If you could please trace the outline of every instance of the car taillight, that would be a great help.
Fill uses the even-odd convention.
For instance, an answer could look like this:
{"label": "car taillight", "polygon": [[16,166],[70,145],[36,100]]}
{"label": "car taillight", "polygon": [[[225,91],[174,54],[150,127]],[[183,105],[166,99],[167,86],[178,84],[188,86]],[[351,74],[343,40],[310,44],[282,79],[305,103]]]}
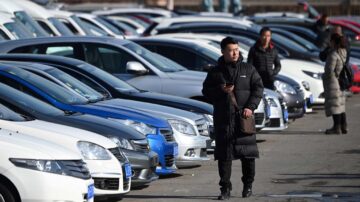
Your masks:
{"label": "car taillight", "polygon": [[360,40],[360,35],[357,35],[355,38],[356,40]]}

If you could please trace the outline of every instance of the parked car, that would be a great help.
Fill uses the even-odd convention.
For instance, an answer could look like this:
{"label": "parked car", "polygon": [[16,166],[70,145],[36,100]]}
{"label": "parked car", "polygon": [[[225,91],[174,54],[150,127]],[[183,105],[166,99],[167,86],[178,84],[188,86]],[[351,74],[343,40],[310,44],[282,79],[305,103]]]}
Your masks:
{"label": "parked car", "polygon": [[34,37],[44,37],[49,36],[45,30],[26,12],[14,1],[0,0],[0,10],[3,16],[3,14],[5,14],[9,15],[9,14],[23,24],[31,34],[33,38]]}
{"label": "parked car", "polygon": [[[135,43],[127,40],[122,40],[113,38],[91,37],[52,37],[33,40],[10,41],[4,42],[0,48],[0,52],[5,53],[33,53],[57,55],[71,57],[82,60],[104,70],[129,83],[138,89],[167,94],[198,100],[204,100],[201,90],[203,81],[205,78],[206,74],[201,72],[189,71],[184,68],[176,66],[176,63],[172,62],[167,59],[157,55]],[[182,90],[178,91],[180,85]]]}
{"label": "parked car", "polygon": [[[94,200],[94,182],[86,165],[79,154],[52,142],[47,141],[17,132],[15,127],[11,130],[5,129],[0,130],[0,199],[7,202],[24,201],[84,201],[89,202]],[[1,120],[23,121],[27,118],[25,118],[11,111],[0,105]]]}
{"label": "parked car", "polygon": [[272,90],[268,89],[264,89],[265,93],[265,97],[270,107],[270,114],[269,118],[270,120],[266,127],[261,130],[262,131],[280,131],[286,129],[288,126],[288,112],[286,104],[283,100],[282,96],[276,92]]}
{"label": "parked car", "polygon": [[0,103],[17,113],[27,117],[40,120],[73,127],[93,132],[104,136],[116,143],[118,147],[120,147],[127,157],[131,165],[132,173],[132,187],[145,185],[159,178],[155,173],[156,166],[159,164],[158,155],[150,149],[148,141],[144,135],[132,128],[123,124],[107,119],[85,114],[77,114],[67,113],[56,108],[47,103],[46,103],[17,90],[6,85],[0,85]]}
{"label": "parked car", "polygon": [[20,121],[14,121],[0,120],[0,125],[3,130],[7,130],[16,133],[16,132],[25,134],[31,137],[43,139],[62,146],[70,150],[79,154],[86,163],[95,182],[95,187],[94,191],[96,196],[103,197],[107,197],[110,195],[115,195],[120,196],[130,191],[131,179],[131,168],[127,161],[127,158],[117,146],[117,145],[107,138],[91,132],[62,125],[55,124],[38,120],[30,119]]}
{"label": "parked car", "polygon": [[106,97],[119,98],[151,103],[172,107],[200,114],[204,114],[210,125],[212,125],[212,119],[213,107],[206,103],[186,98],[139,90],[123,81],[106,72],[101,69],[79,60],[57,56],[28,54],[8,54],[4,55],[0,55],[0,60],[6,60],[21,61],[41,63],[55,67],[71,75],[86,84]]}
{"label": "parked car", "polygon": [[64,25],[64,24],[54,17],[54,15],[50,13],[47,9],[31,1],[25,0],[17,0],[13,2],[16,4],[32,17],[42,28],[45,32],[46,31],[49,36],[70,36],[74,34]]}
{"label": "parked car", "polygon": [[34,37],[27,29],[23,24],[18,21],[20,20],[13,19],[15,18],[10,15],[6,14],[2,14],[0,17],[0,39],[1,41],[6,40],[13,40],[23,38],[32,38]]}
{"label": "parked car", "polygon": [[45,79],[27,71],[14,67],[13,65],[9,66],[3,65],[0,69],[1,82],[7,84],[28,94],[31,94],[51,104],[56,107],[69,112],[77,112],[94,115],[111,119],[122,123],[134,128],[140,132],[147,136],[152,150],[158,153],[160,165],[157,167],[156,174],[167,174],[172,173],[176,170],[174,161],[178,151],[176,142],[173,139],[173,133],[169,125],[165,120],[157,118],[137,110],[122,108],[112,109],[105,107],[93,105],[89,103],[89,100],[69,91]]}
{"label": "parked car", "polygon": [[21,68],[34,73],[55,83],[88,99],[94,105],[107,107],[114,109],[125,107],[129,109],[134,109],[147,112],[150,114],[158,115],[168,121],[172,128],[174,133],[173,135],[179,147],[179,154],[175,161],[177,166],[190,165],[190,166],[197,165],[202,161],[208,160],[206,149],[206,143],[209,139],[208,126],[207,122],[203,115],[163,106],[159,105],[134,101],[129,100],[100,97],[97,92],[71,76],[58,69],[49,66],[41,65],[36,65],[14,62],[3,62],[3,64],[15,65]]}

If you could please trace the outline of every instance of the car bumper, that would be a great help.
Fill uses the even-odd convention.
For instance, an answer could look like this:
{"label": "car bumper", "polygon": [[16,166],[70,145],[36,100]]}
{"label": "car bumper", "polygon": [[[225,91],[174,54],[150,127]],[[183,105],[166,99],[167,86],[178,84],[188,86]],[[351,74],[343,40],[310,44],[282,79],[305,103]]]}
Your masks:
{"label": "car bumper", "polygon": [[153,181],[158,179],[158,177],[155,173],[156,166],[157,166],[159,161],[158,156],[155,152],[150,151],[149,153],[140,152],[140,151],[123,150],[125,154],[128,158],[131,165],[132,170],[131,187],[141,186],[149,183]]}
{"label": "car bumper", "polygon": [[86,160],[87,165],[90,171],[91,175],[94,180],[95,188],[95,196],[118,195],[122,195],[130,191],[130,179],[125,180],[124,176],[123,169],[119,161],[114,159],[115,160]]}
{"label": "car bumper", "polygon": [[87,200],[88,188],[94,185],[94,181],[91,179],[85,180],[73,177],[43,172],[22,168],[14,167],[9,169],[2,174],[5,176],[14,184],[18,191],[23,202],[49,202],[62,201],[77,202],[94,201],[94,196],[91,200]]}
{"label": "car bumper", "polygon": [[198,135],[194,136],[186,135],[176,132],[174,134],[175,139],[179,146],[179,154],[176,159],[176,166],[186,166],[199,165],[200,160],[201,161],[205,161],[209,160],[206,149],[207,149],[206,141],[211,138],[207,137]]}
{"label": "car bumper", "polygon": [[161,175],[165,175],[175,173],[177,169],[175,163],[175,159],[178,154],[178,144],[175,142],[167,142],[164,137],[160,134],[155,135],[151,134],[149,135],[147,135],[147,136],[151,150],[157,153],[159,158],[159,163],[157,167],[156,168],[156,174]]}

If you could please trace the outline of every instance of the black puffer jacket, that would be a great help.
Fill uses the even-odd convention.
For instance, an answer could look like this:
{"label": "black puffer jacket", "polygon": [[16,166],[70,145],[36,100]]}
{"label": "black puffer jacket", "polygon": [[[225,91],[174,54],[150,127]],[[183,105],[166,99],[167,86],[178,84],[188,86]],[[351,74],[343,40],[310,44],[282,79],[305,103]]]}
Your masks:
{"label": "black puffer jacket", "polygon": [[247,62],[255,67],[262,79],[264,86],[268,88],[273,89],[273,85],[275,77],[279,72],[281,69],[280,59],[279,59],[277,50],[272,43],[271,43],[269,48],[265,49],[261,46],[260,42],[259,41],[249,50]]}
{"label": "black puffer jacket", "polygon": [[209,72],[203,84],[203,93],[206,98],[211,101],[214,107],[214,126],[216,138],[215,159],[221,159],[228,160],[242,158],[255,158],[259,157],[256,141],[256,135],[246,136],[239,131],[235,113],[235,108],[232,103],[229,94],[222,91],[221,86],[226,82],[233,82],[235,86],[234,91],[238,106],[242,109],[244,108],[248,108],[254,111],[257,107],[263,95],[263,85],[259,75],[253,66],[246,63],[242,63],[240,60],[235,64],[225,64],[223,57],[219,57],[218,65]]}

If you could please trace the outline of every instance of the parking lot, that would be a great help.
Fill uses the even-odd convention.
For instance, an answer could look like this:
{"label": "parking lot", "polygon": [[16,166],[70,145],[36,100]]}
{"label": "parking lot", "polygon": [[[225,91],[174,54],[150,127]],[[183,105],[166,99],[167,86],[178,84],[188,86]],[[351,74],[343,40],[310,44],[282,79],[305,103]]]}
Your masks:
{"label": "parking lot", "polygon": [[[259,147],[261,154],[256,166],[256,176],[254,186],[254,195],[248,199],[241,199],[242,190],[240,161],[234,161],[233,166],[232,184],[233,182],[232,201],[341,201],[360,201],[360,154],[360,137],[358,132],[360,128],[359,120],[360,116],[360,95],[353,95],[347,102],[347,109],[350,133],[346,135],[324,135],[323,131],[331,125],[331,118],[325,118],[323,109],[316,109],[314,113],[308,114],[302,119],[297,120],[286,130],[279,133],[263,134],[258,135]],[[217,167],[217,162],[212,160],[196,168],[178,170],[177,174],[155,181],[146,189],[133,190],[121,201],[214,201],[219,193]]]}

